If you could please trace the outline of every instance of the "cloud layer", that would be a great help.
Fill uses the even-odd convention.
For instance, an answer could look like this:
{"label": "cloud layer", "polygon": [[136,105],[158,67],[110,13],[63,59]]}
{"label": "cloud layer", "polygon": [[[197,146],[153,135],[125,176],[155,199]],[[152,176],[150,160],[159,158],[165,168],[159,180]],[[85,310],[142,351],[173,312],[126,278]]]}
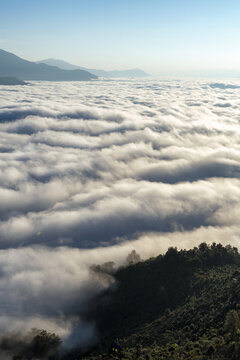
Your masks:
{"label": "cloud layer", "polygon": [[[144,257],[166,250],[168,246],[190,247],[202,241],[226,241],[238,247],[240,206],[240,128],[239,124],[240,82],[228,83],[177,80],[109,81],[84,83],[33,83],[24,87],[2,87],[0,103],[0,222],[0,269],[1,273],[0,292],[2,303],[0,307],[0,331],[11,331],[24,321],[26,328],[40,326],[55,330],[66,337],[73,328],[76,298],[80,310],[82,303],[92,295],[92,284],[98,283],[91,276],[88,269],[91,264],[112,260],[120,264],[134,247]],[[91,324],[84,324],[85,333],[92,333]],[[97,292],[112,282],[100,282]]]}

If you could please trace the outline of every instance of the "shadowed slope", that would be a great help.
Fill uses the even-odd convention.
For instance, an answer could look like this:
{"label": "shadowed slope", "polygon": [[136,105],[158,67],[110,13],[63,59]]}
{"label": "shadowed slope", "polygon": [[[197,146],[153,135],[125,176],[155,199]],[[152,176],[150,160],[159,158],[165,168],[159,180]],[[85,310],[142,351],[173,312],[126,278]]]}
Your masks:
{"label": "shadowed slope", "polygon": [[23,80],[32,80],[55,81],[71,81],[92,80],[98,77],[86,71],[82,70],[64,70],[57,67],[51,66],[44,64],[38,64],[23,59],[13,54],[0,49],[0,77],[10,76],[19,78]]}
{"label": "shadowed slope", "polygon": [[[239,322],[238,317],[240,297],[240,274],[239,265],[240,257],[236,248],[214,244],[210,246],[202,242],[199,247],[188,251],[184,250],[179,251],[175,248],[170,248],[164,256],[159,256],[119,270],[115,275],[117,285],[100,296],[97,306],[95,300],[93,305],[95,318],[97,318],[98,328],[101,335],[100,348],[96,348],[96,354],[86,359],[99,359],[105,348],[105,359],[110,359],[108,352],[114,342],[120,344],[125,359],[237,359],[240,349]],[[233,314],[239,323],[234,325],[232,320]],[[230,341],[234,341],[234,348],[230,346]],[[230,327],[236,325],[236,331]]]}
{"label": "shadowed slope", "polygon": [[25,82],[14,77],[13,77],[7,76],[9,77],[0,77],[0,85],[26,85],[26,83]]}

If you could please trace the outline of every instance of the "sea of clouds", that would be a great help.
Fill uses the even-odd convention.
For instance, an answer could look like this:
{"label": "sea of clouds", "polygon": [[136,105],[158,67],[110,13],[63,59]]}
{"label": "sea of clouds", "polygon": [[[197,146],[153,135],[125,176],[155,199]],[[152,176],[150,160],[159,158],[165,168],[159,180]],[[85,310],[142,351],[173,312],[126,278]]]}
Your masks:
{"label": "sea of clouds", "polygon": [[90,265],[113,261],[118,265],[124,263],[127,255],[134,249],[144,258],[166,251],[169,246],[190,248],[204,241],[228,243],[238,247],[240,234],[240,81],[223,82],[196,80],[132,80],[61,83],[33,82],[26,86],[0,87],[0,334],[4,334],[18,331],[27,331],[34,327],[57,332],[64,340],[66,346],[87,344],[95,338],[94,325],[84,322],[84,312],[90,298],[112,284],[113,279],[95,274],[89,269]]}

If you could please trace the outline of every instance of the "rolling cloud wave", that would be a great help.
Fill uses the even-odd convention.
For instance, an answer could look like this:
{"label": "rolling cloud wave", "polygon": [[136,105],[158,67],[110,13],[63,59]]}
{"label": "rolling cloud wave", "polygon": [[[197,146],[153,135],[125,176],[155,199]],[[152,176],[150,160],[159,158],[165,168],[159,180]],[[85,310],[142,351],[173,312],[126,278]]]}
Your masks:
{"label": "rolling cloud wave", "polygon": [[[162,81],[147,80],[143,81],[102,81],[90,83],[33,83],[27,87],[3,88],[0,105],[0,253],[0,267],[2,278],[0,293],[10,297],[10,302],[0,306],[0,331],[12,331],[12,325],[24,322],[28,328],[39,325],[55,330],[67,338],[72,331],[76,309],[74,301],[92,296],[91,287],[94,282],[88,270],[91,264],[112,260],[120,264],[133,247],[144,257],[163,251],[169,246],[190,247],[202,241],[214,241],[229,242],[238,247],[239,238],[240,192],[240,148],[239,101],[240,87],[238,83],[230,84],[170,80]],[[92,337],[91,324],[83,324],[82,329]],[[110,285],[111,281],[102,281],[98,291]],[[27,289],[28,296],[24,298],[24,280],[28,282]],[[61,285],[51,286],[59,276],[62,280]],[[17,298],[12,295],[14,286],[19,290]],[[61,293],[63,301],[55,305]],[[65,283],[71,287],[64,292]],[[16,300],[20,303],[20,308],[16,307]],[[52,270],[50,263],[56,263]],[[78,312],[82,305],[78,302]]]}

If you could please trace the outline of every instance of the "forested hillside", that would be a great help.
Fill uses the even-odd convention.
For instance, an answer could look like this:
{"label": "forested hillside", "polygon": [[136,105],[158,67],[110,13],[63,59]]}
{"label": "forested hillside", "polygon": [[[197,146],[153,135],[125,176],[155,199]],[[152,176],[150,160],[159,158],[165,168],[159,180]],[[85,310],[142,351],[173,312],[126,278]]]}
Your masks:
{"label": "forested hillside", "polygon": [[169,248],[166,254],[142,262],[134,250],[127,258],[128,265],[115,271],[112,262],[92,266],[91,271],[97,272],[99,276],[114,276],[116,280],[112,287],[99,295],[94,297],[88,307],[85,320],[96,323],[98,334],[98,342],[91,348],[68,350],[61,347],[61,340],[57,335],[41,330],[33,329],[26,339],[20,334],[16,337],[2,338],[0,345],[1,350],[10,355],[7,359],[22,360],[31,360],[35,359],[56,360],[62,359],[67,360],[133,359],[137,360],[164,359],[177,360],[186,359],[211,360],[240,359],[240,255],[235,248],[214,243],[210,246],[202,242],[199,247],[191,250],[178,250],[174,248]]}
{"label": "forested hillside", "polygon": [[135,359],[240,359],[240,266],[240,256],[236,248],[214,244],[210,246],[204,243],[198,247],[188,251],[184,250],[178,251],[174,248],[170,248],[164,256],[160,256],[120,269],[115,275],[118,285],[115,291],[110,290],[105,293],[94,303],[90,318],[96,319],[100,338],[99,345],[86,355],[83,359],[108,359],[112,358]]}

